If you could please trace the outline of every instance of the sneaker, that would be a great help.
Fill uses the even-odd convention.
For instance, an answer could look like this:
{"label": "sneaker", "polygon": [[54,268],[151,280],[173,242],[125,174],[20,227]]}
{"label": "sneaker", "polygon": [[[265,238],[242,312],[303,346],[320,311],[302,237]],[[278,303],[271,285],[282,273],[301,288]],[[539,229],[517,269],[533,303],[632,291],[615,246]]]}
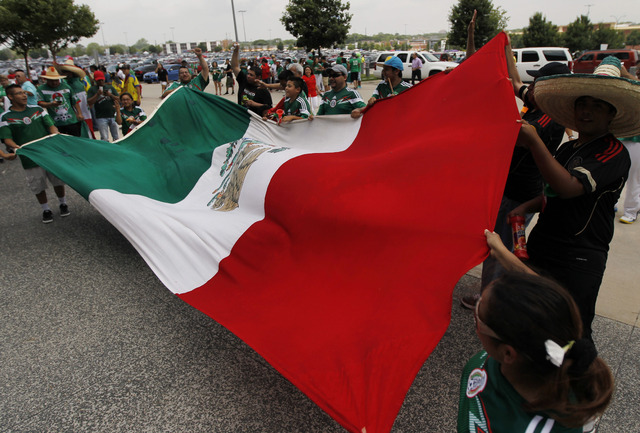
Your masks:
{"label": "sneaker", "polygon": [[460,303],[462,307],[467,309],[474,310],[476,305],[480,298],[480,294],[479,293],[472,295],[464,296],[460,299]]}
{"label": "sneaker", "polygon": [[622,223],[627,224],[631,224],[635,222],[636,218],[624,215],[618,220]]}
{"label": "sneaker", "polygon": [[51,210],[45,210],[44,212],[43,210],[42,221],[44,224],[51,223],[53,222],[53,214]]}
{"label": "sneaker", "polygon": [[70,215],[69,209],[67,204],[60,204],[59,209],[60,207],[60,216],[63,217]]}

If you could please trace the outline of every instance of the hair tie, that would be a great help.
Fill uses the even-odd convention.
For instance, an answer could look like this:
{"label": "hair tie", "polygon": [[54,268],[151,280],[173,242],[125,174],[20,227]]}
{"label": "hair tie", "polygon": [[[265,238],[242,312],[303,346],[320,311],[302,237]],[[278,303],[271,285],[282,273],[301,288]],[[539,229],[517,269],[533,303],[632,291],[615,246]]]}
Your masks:
{"label": "hair tie", "polygon": [[573,347],[569,353],[569,357],[573,362],[568,371],[569,374],[575,376],[580,375],[586,372],[597,356],[598,353],[592,340],[583,338],[576,341]]}
{"label": "hair tie", "polygon": [[545,349],[547,354],[546,359],[550,361],[554,365],[557,367],[561,366],[564,360],[565,355],[573,346],[575,342],[574,340],[569,341],[566,345],[562,347],[551,339],[545,341]]}

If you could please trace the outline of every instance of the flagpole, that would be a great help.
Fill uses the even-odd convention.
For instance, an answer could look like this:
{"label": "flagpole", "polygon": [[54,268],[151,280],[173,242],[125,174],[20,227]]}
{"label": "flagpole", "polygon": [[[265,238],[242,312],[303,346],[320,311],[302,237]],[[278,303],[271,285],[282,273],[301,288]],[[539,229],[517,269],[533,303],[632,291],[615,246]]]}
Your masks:
{"label": "flagpole", "polygon": [[236,19],[234,6],[234,2],[235,1],[231,0],[232,11],[233,17],[234,26],[235,34],[235,41],[238,42],[239,42],[238,36],[238,32],[236,23]]}

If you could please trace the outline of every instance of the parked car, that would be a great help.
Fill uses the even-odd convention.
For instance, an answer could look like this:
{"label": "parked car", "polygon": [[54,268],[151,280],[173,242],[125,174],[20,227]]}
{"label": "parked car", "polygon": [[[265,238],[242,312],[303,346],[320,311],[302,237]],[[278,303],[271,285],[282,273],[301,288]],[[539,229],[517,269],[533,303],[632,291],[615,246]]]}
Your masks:
{"label": "parked car", "polygon": [[533,82],[534,78],[526,72],[529,70],[537,70],[549,63],[554,62],[560,62],[566,64],[571,70],[572,66],[572,58],[568,49],[560,47],[531,47],[527,48],[513,49],[514,56],[516,57],[516,66],[522,82]]}
{"label": "parked car", "polygon": [[640,57],[638,50],[628,49],[614,49],[610,50],[597,50],[587,51],[576,59],[573,64],[573,73],[592,73],[605,57],[612,56],[619,58],[625,67],[630,73],[634,74],[637,63]]}
{"label": "parked car", "polygon": [[[169,64],[164,66],[168,73],[168,81],[177,81],[179,74],[180,64]],[[154,82],[158,82],[158,77],[154,67],[153,71],[147,72],[143,75],[143,81],[149,84]]]}
{"label": "parked car", "polygon": [[[422,71],[422,79],[443,71],[450,67],[457,67],[459,64],[452,62],[445,62],[441,61],[430,53],[426,52],[416,52],[423,64]],[[403,62],[404,66],[402,77],[406,80],[410,80],[412,71],[411,64],[411,54],[416,51],[394,51],[392,52],[382,52],[375,55],[376,63],[384,63],[387,57],[392,56],[396,56]],[[373,71],[373,75],[376,77],[381,78],[382,67],[376,66]]]}
{"label": "parked car", "polygon": [[157,65],[153,64],[144,64],[140,66],[139,66],[134,69],[134,71],[136,78],[140,81],[144,80],[143,79],[144,74],[151,71],[155,71]]}

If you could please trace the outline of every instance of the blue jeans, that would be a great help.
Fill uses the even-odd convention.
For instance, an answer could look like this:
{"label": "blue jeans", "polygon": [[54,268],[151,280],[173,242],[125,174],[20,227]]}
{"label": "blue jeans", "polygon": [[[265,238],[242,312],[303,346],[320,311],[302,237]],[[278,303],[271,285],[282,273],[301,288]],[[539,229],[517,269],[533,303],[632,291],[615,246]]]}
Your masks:
{"label": "blue jeans", "polygon": [[94,121],[97,128],[100,134],[101,140],[105,141],[109,141],[108,137],[109,129],[114,142],[116,140],[120,137],[119,136],[118,131],[119,127],[114,118],[95,118]]}
{"label": "blue jeans", "polygon": [[[503,196],[500,206],[494,230],[500,237],[507,249],[513,252],[513,237],[511,225],[507,222],[507,214],[522,203]],[[504,268],[493,258],[490,256],[483,262],[481,284],[481,290],[484,290],[488,284],[501,276],[504,272]],[[525,228],[529,225],[534,215],[531,213],[525,215]]]}

